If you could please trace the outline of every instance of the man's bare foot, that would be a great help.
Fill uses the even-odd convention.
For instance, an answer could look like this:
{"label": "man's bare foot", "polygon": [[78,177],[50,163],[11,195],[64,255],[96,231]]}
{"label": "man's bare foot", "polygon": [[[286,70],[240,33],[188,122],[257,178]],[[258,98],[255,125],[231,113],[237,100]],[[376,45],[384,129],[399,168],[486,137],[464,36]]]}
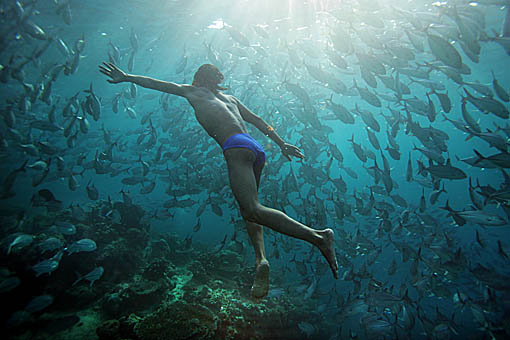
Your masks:
{"label": "man's bare foot", "polygon": [[322,241],[318,244],[318,248],[319,248],[322,254],[326,259],[331,269],[333,276],[338,280],[338,264],[336,258],[334,240],[334,234],[333,230],[329,228],[321,231],[321,236],[323,237]]}
{"label": "man's bare foot", "polygon": [[267,296],[269,288],[269,265],[268,261],[264,259],[257,265],[255,277],[253,285],[251,289],[251,297],[255,300],[259,300]]}

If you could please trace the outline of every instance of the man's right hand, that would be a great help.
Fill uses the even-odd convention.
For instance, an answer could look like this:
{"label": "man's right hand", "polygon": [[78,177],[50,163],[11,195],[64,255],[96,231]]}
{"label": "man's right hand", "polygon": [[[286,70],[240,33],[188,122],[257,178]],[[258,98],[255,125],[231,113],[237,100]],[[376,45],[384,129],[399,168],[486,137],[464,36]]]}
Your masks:
{"label": "man's right hand", "polygon": [[118,83],[127,81],[127,74],[112,63],[109,63],[103,62],[103,65],[99,65],[99,71],[107,76],[111,78],[112,79],[107,79],[108,82],[113,83]]}
{"label": "man's right hand", "polygon": [[286,143],[285,143],[281,146],[281,150],[284,156],[290,161],[292,156],[302,159],[303,159],[306,157],[301,153],[299,148],[293,145]]}

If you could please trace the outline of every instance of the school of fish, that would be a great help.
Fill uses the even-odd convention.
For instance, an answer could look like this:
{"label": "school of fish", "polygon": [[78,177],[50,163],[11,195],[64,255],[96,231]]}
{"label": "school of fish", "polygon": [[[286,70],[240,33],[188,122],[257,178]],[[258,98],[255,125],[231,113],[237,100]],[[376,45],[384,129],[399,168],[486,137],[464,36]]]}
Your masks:
{"label": "school of fish", "polygon": [[[136,202],[148,210],[147,220],[170,224],[178,211],[188,211],[191,219],[187,240],[202,231],[209,215],[234,225],[241,220],[229,188],[221,149],[199,128],[187,103],[166,94],[142,89],[133,84],[109,85],[95,69],[104,59],[128,72],[180,83],[191,83],[193,73],[203,63],[215,64],[225,75],[227,91],[269,122],[284,139],[302,149],[305,160],[288,162],[265,136],[253,129],[249,132],[264,145],[268,155],[260,189],[260,202],[284,211],[313,228],[333,227],[341,281],[327,284],[327,267],[318,253],[301,248],[298,241],[271,232],[265,233],[269,259],[281,271],[272,278],[270,298],[293,293],[317,301],[317,308],[339,324],[331,338],[415,338],[440,339],[467,337],[494,339],[509,336],[510,294],[510,228],[510,112],[510,0],[392,2],[369,0],[309,2],[300,21],[291,15],[247,18],[246,22],[214,17],[208,4],[196,13],[183,2],[170,1],[165,5],[177,16],[196,14],[191,22],[178,21],[180,31],[173,33],[159,16],[161,30],[132,22],[98,34],[86,17],[89,11],[101,12],[101,8],[71,0],[20,0],[0,3],[0,78],[2,90],[0,137],[2,216],[13,223],[3,224],[0,235],[4,261],[0,265],[0,294],[7,294],[23,283],[18,275],[9,271],[9,257],[33,248],[40,253],[40,262],[28,266],[34,277],[54,274],[63,258],[77,252],[95,252],[96,241],[88,238],[68,242],[77,229],[70,221],[55,221],[45,232],[53,235],[41,240],[37,231],[25,232],[33,208],[70,212],[73,220],[85,223],[86,204],[121,198],[124,203]],[[35,314],[53,303],[52,295],[35,296],[20,314]],[[92,285],[100,284],[104,269],[97,264],[87,273],[78,273],[74,286],[85,280]],[[317,332],[315,324],[302,322],[295,326],[309,339]],[[342,327],[355,318],[364,335]],[[104,218],[119,219],[119,212],[112,208]],[[285,281],[287,275],[300,277],[300,284]],[[171,45],[173,58],[159,53]],[[116,11],[107,6],[100,19]],[[234,237],[240,248],[249,241]]]}

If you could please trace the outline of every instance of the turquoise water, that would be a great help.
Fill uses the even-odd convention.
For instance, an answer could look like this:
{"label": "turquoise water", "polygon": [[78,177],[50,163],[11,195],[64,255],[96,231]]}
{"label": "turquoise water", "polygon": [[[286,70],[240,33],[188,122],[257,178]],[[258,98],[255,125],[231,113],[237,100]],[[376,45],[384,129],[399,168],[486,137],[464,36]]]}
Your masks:
{"label": "turquoise water", "polygon": [[[288,1],[95,1],[11,1],[0,4],[2,38],[0,45],[2,118],[0,125],[2,167],[1,294],[10,304],[0,315],[10,335],[17,338],[104,337],[105,320],[115,320],[134,329],[123,338],[187,338],[177,331],[197,319],[195,338],[325,339],[346,338],[503,338],[508,335],[509,250],[508,111],[510,35],[509,3],[505,1]],[[306,159],[286,161],[276,144],[248,123],[248,131],[264,147],[267,156],[259,192],[260,203],[280,210],[314,229],[333,228],[340,279],[334,280],[322,255],[306,243],[264,228],[266,253],[271,266],[269,296],[261,301],[250,300],[255,257],[229,184],[226,164],[220,149],[196,121],[191,107],[185,99],[125,83],[111,85],[97,67],[104,61],[114,63],[126,72],[188,85],[201,64],[214,63],[225,76],[224,87],[264,120],[287,142],[300,148]],[[67,249],[83,238],[97,245],[71,254]],[[175,312],[175,323],[155,322],[167,307]],[[355,122],[348,124],[331,102],[342,105]],[[33,266],[47,260],[55,261],[39,276]],[[445,110],[434,90],[451,101],[451,110]],[[41,244],[52,237],[59,239],[46,252]],[[381,103],[368,102],[366,90]],[[77,274],[95,273],[77,282]],[[361,146],[361,152],[353,147],[352,139]]]}

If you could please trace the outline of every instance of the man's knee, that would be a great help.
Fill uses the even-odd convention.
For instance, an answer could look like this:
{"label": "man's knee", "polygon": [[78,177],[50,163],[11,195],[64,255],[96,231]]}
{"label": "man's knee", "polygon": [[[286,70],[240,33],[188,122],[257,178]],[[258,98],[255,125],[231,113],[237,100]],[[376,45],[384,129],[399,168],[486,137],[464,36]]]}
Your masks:
{"label": "man's knee", "polygon": [[257,203],[246,207],[241,208],[241,214],[243,218],[245,221],[260,224],[260,219],[262,207],[261,205]]}

